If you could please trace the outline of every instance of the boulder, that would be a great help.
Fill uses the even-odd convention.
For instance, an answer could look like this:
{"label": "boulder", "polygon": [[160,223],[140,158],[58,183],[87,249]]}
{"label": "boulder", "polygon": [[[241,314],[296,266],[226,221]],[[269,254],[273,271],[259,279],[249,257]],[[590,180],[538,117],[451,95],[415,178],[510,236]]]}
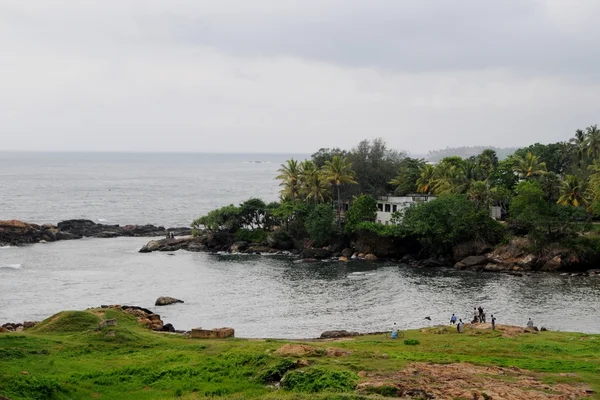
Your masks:
{"label": "boulder", "polygon": [[0,327],[0,333],[5,333],[9,331],[5,328],[3,327],[2,327]]}
{"label": "boulder", "polygon": [[230,252],[234,253],[238,253],[243,251],[247,249],[248,245],[248,243],[244,241],[238,241],[231,245],[230,249]]}
{"label": "boulder", "polygon": [[373,255],[375,254],[370,253],[366,255],[365,255],[364,259],[368,261],[376,261],[378,260],[377,256]]}
{"label": "boulder", "polygon": [[162,330],[166,332],[175,332],[175,329],[173,325],[169,323],[168,323],[164,325],[163,326]]}
{"label": "boulder", "polygon": [[487,263],[488,260],[486,256],[482,255],[478,256],[470,256],[465,258],[459,262],[456,263],[455,266],[456,269],[467,269],[482,265]]}
{"label": "boulder", "polygon": [[331,258],[332,254],[329,250],[325,249],[317,248],[307,248],[309,249],[304,249],[300,254],[300,258],[305,259],[324,259]]}
{"label": "boulder", "polygon": [[294,248],[294,243],[293,239],[287,232],[281,231],[276,231],[268,235],[267,240],[267,245],[273,249],[282,250],[290,250]]}
{"label": "boulder", "polygon": [[484,272],[501,272],[506,270],[505,266],[498,264],[489,263],[481,270]]}
{"label": "boulder", "polygon": [[346,337],[358,336],[359,334],[358,332],[354,332],[345,330],[333,330],[329,331],[326,331],[321,334],[320,338],[323,339],[341,338]]}
{"label": "boulder", "polygon": [[343,262],[347,262],[349,261],[347,257],[342,256],[340,257],[339,257],[338,261]]}
{"label": "boulder", "polygon": [[173,304],[178,303],[184,303],[184,301],[175,298],[169,297],[160,297],[156,300],[155,305],[156,306],[164,306]]}
{"label": "boulder", "polygon": [[24,328],[27,329],[35,327],[38,323],[37,321],[25,321],[23,324]]}
{"label": "boulder", "polygon": [[109,319],[101,322],[97,328],[97,330],[99,330],[105,328],[109,326],[117,326],[117,320],[115,319]]}
{"label": "boulder", "polygon": [[354,253],[352,249],[348,248],[344,248],[341,253],[343,257],[349,258],[353,256]]}
{"label": "boulder", "polygon": [[220,339],[225,338],[234,337],[234,328],[222,328],[207,330],[200,328],[193,328],[190,335],[192,338],[209,339]]}
{"label": "boulder", "polygon": [[545,271],[556,271],[560,269],[562,264],[562,260],[560,256],[557,255],[551,259],[546,262],[540,269],[540,270]]}

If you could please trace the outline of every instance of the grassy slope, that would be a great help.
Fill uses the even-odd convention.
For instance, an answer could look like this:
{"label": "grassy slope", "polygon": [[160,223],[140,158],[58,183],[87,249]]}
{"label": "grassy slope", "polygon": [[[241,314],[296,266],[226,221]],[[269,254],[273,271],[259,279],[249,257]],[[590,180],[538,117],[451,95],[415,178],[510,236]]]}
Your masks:
{"label": "grassy slope", "polygon": [[[138,327],[134,317],[109,309],[102,318],[117,318],[119,327],[109,327],[100,332],[93,331],[101,318],[88,312],[65,312],[24,333],[0,334],[0,394],[13,399],[130,399],[201,398],[207,396],[241,399],[251,398],[330,399],[364,398],[352,393],[340,394],[322,393],[317,395],[271,388],[262,383],[259,377],[264,371],[280,363],[283,358],[273,353],[288,341],[231,339],[219,341],[186,339],[178,336],[156,334]],[[308,369],[321,368],[331,371],[349,371],[354,378],[358,371],[393,372],[415,361],[439,363],[468,362],[480,365],[511,366],[548,373],[544,378],[550,382],[571,381],[586,382],[598,393],[600,389],[600,335],[546,332],[505,338],[498,332],[484,332],[476,335],[458,334],[453,331],[440,335],[415,331],[406,331],[406,337],[420,340],[420,344],[412,346],[380,336],[366,336],[347,341],[330,342],[310,341],[309,345],[325,349],[332,346],[353,351],[349,357],[308,357],[312,364]],[[576,373],[576,376],[561,376],[557,373]]]}

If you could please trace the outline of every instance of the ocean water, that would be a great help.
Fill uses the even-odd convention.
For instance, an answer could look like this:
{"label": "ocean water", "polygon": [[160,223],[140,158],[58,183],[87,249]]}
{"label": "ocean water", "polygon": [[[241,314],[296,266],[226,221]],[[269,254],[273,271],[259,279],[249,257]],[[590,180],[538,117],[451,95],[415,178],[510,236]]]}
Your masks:
{"label": "ocean water", "polygon": [[[550,274],[537,274],[522,278],[501,274],[479,274],[449,269],[415,269],[392,263],[328,263],[300,264],[289,258],[276,256],[222,256],[188,252],[139,254],[139,250],[148,238],[117,238],[113,239],[90,239],[0,248],[0,323],[43,319],[64,309],[81,309],[107,304],[133,304],[153,309],[179,329],[232,326],[239,337],[264,337],[297,338],[313,337],[328,329],[347,329],[367,332],[387,329],[395,321],[401,328],[416,328],[448,321],[451,314],[468,319],[473,307],[481,305],[501,323],[524,325],[530,316],[538,324],[552,329],[600,333],[600,278],[573,277]],[[289,155],[238,155],[58,154],[0,153],[0,219],[18,219],[41,223],[73,218],[87,218],[108,223],[152,223],[170,226],[187,225],[196,217],[216,207],[241,201],[254,196],[270,200],[277,199],[278,187],[273,178],[279,165]],[[166,295],[182,299],[186,303],[162,307],[152,306],[157,297]]]}

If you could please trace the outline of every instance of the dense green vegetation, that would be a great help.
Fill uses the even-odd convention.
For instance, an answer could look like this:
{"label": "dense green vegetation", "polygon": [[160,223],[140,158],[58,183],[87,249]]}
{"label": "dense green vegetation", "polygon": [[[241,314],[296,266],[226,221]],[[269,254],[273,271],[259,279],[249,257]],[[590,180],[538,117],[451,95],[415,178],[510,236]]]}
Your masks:
{"label": "dense green vegetation", "polygon": [[[571,333],[544,332],[506,337],[499,331],[469,331],[459,336],[453,328],[444,334],[434,334],[427,331],[406,331],[406,340],[392,340],[383,335],[364,336],[338,342],[322,341],[304,342],[316,351],[306,355],[278,354],[277,350],[287,343],[299,343],[282,340],[207,340],[187,339],[179,335],[158,334],[137,326],[135,318],[119,311],[102,309],[78,312],[65,312],[50,318],[37,327],[21,333],[0,333],[0,394],[11,399],[166,399],[179,398],[186,399],[211,398],[238,399],[268,398],[275,399],[352,399],[381,398],[367,394],[373,392],[393,394],[389,389],[358,389],[357,385],[368,380],[361,371],[384,375],[394,373],[416,362],[446,363],[459,362],[487,366],[516,367],[541,373],[536,377],[550,384],[554,382],[586,383],[600,393],[600,336]],[[96,326],[103,318],[116,318],[119,325],[96,330]],[[327,355],[326,349],[332,346],[350,354],[336,357]],[[284,378],[280,388],[272,385]]]}
{"label": "dense green vegetation", "polygon": [[[420,251],[450,254],[453,247],[470,240],[479,240],[493,245],[512,235],[529,236],[535,249],[540,252],[551,243],[572,243],[583,232],[597,233],[589,222],[600,216],[600,130],[595,125],[576,132],[571,141],[548,144],[533,144],[501,159],[493,149],[481,148],[479,153],[466,158],[451,156],[443,157],[435,164],[407,157],[405,153],[389,149],[381,139],[361,142],[351,150],[321,149],[308,160],[300,161],[292,159],[281,165],[277,179],[282,187],[280,202],[268,204],[253,198],[237,206],[228,205],[194,221],[193,226],[197,233],[201,230],[236,233],[239,240],[268,243],[274,232],[285,232],[289,241],[304,246],[307,242],[315,246],[349,244],[359,232],[370,232],[380,236],[415,239],[422,245]],[[391,226],[381,226],[376,223],[377,204],[376,197],[384,194],[407,195],[412,193],[436,196],[435,200],[414,206],[393,216]],[[502,226],[490,218],[490,207],[496,207],[507,224]],[[596,248],[587,248],[586,252],[594,252]]]}

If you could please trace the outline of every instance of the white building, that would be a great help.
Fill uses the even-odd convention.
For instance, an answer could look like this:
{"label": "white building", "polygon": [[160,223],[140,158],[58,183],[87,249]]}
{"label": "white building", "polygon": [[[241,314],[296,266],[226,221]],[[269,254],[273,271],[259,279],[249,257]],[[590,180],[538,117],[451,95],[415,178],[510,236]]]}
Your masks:
{"label": "white building", "polygon": [[394,213],[398,211],[402,211],[414,204],[422,202],[426,202],[435,199],[435,197],[427,194],[412,194],[407,196],[382,196],[377,199],[377,205],[378,209],[377,213],[376,222],[387,225],[392,224],[391,220]]}

